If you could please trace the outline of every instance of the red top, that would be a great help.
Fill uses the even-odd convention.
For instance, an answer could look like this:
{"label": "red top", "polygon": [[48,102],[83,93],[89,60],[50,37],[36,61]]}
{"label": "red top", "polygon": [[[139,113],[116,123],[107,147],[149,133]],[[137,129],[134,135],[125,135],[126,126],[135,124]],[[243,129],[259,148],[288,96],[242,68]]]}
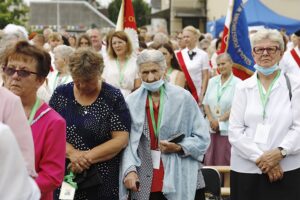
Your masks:
{"label": "red top", "polygon": [[[153,175],[152,179],[151,192],[162,192],[164,173],[164,169],[163,164],[161,159],[160,161],[160,168],[158,169],[153,169]],[[158,148],[158,141],[155,135],[151,119],[149,103],[149,101],[147,97],[146,106],[146,111],[149,128],[150,136],[150,142],[151,150],[157,150]],[[158,120],[159,106],[155,106],[155,104],[153,104],[154,113],[154,117],[156,122],[156,124],[158,124]]]}

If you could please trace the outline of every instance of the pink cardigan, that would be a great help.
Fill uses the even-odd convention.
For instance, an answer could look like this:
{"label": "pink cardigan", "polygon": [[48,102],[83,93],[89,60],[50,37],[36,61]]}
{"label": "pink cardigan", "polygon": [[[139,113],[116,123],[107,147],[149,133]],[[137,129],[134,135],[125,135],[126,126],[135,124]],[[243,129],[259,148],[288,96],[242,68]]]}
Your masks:
{"label": "pink cardigan", "polygon": [[31,128],[33,133],[33,137],[35,149],[35,168],[39,176],[35,179],[41,191],[41,200],[53,200],[53,193],[56,188],[60,186],[63,180],[65,169],[66,140],[66,123],[64,119],[55,111],[49,107],[46,103],[43,103],[35,115]]}
{"label": "pink cardigan", "polygon": [[20,98],[5,88],[0,86],[0,121],[5,124],[9,126],[15,136],[24,158],[27,170],[29,174],[33,177],[37,176],[36,175],[34,164],[35,163],[34,158],[34,150],[33,139],[30,127],[23,108]]}

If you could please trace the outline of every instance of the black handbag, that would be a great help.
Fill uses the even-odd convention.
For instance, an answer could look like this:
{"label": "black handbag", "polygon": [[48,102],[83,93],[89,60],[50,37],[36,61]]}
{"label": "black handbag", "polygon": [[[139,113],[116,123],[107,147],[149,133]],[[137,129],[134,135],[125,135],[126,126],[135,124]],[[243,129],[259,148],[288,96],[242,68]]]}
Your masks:
{"label": "black handbag", "polygon": [[79,174],[76,174],[74,181],[75,182],[77,183],[78,189],[76,190],[83,190],[92,187],[102,184],[103,184],[103,181],[99,174],[98,175],[97,169],[95,165],[93,165],[87,170],[86,170]]}

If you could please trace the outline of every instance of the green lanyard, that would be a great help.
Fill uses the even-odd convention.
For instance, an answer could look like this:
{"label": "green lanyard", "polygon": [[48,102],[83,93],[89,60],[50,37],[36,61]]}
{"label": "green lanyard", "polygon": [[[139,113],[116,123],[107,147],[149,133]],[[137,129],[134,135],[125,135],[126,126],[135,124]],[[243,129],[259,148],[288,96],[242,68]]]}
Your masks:
{"label": "green lanyard", "polygon": [[55,78],[53,85],[53,90],[55,90],[55,89],[59,84],[60,83],[64,83],[67,78],[67,77],[66,75],[64,80],[63,77],[62,77],[60,82],[58,84],[58,78],[60,74],[60,72],[58,72]]}
{"label": "green lanyard", "polygon": [[225,93],[226,89],[233,78],[233,77],[232,73],[229,78],[230,79],[226,81],[222,88],[221,86],[220,88],[221,82],[221,77],[220,80],[220,84],[218,84],[217,93],[217,103],[219,103],[221,98],[224,93]]}
{"label": "green lanyard", "polygon": [[73,172],[70,171],[70,173],[64,177],[64,181],[71,185],[73,188],[77,189],[77,183],[73,181],[75,178],[75,174],[74,176]]}
{"label": "green lanyard", "polygon": [[170,76],[171,72],[172,74],[173,69],[171,66],[167,71],[167,75]]}
{"label": "green lanyard", "polygon": [[259,92],[260,93],[260,97],[263,108],[263,120],[265,120],[265,114],[266,116],[265,110],[272,88],[274,84],[278,78],[280,74],[280,72],[279,70],[276,76],[271,83],[271,84],[267,91],[266,90],[266,94],[263,93],[263,89],[261,83],[259,79],[257,79]]}
{"label": "green lanyard", "polygon": [[31,125],[31,124],[36,113],[38,109],[40,103],[40,99],[38,98],[37,98],[33,107],[30,113],[30,116],[28,121],[30,125]]}
{"label": "green lanyard", "polygon": [[129,59],[126,59],[124,67],[121,69],[121,66],[118,59],[116,59],[116,63],[118,67],[120,73],[119,78],[119,85],[121,86],[122,83],[124,79],[124,72],[127,66],[128,60]]}
{"label": "green lanyard", "polygon": [[164,88],[162,85],[160,88],[160,96],[159,109],[158,120],[158,124],[156,124],[155,117],[154,118],[154,114],[153,103],[152,96],[150,93],[148,96],[150,111],[151,118],[152,124],[156,138],[158,138],[160,125],[161,125],[162,114],[164,105]]}

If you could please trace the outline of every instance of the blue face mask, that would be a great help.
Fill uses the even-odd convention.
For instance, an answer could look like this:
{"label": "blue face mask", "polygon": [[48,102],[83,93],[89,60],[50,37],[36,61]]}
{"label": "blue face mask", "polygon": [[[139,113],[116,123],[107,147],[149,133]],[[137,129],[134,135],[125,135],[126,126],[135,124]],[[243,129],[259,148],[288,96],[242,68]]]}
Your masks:
{"label": "blue face mask", "polygon": [[254,68],[258,71],[262,73],[262,74],[266,76],[270,75],[275,71],[278,69],[278,64],[276,64],[273,66],[268,68],[262,67],[256,64],[255,63]]}
{"label": "blue face mask", "polygon": [[149,83],[142,81],[142,87],[143,87],[147,90],[153,92],[155,92],[159,90],[159,89],[164,83],[163,79],[160,79],[160,80],[150,83]]}

